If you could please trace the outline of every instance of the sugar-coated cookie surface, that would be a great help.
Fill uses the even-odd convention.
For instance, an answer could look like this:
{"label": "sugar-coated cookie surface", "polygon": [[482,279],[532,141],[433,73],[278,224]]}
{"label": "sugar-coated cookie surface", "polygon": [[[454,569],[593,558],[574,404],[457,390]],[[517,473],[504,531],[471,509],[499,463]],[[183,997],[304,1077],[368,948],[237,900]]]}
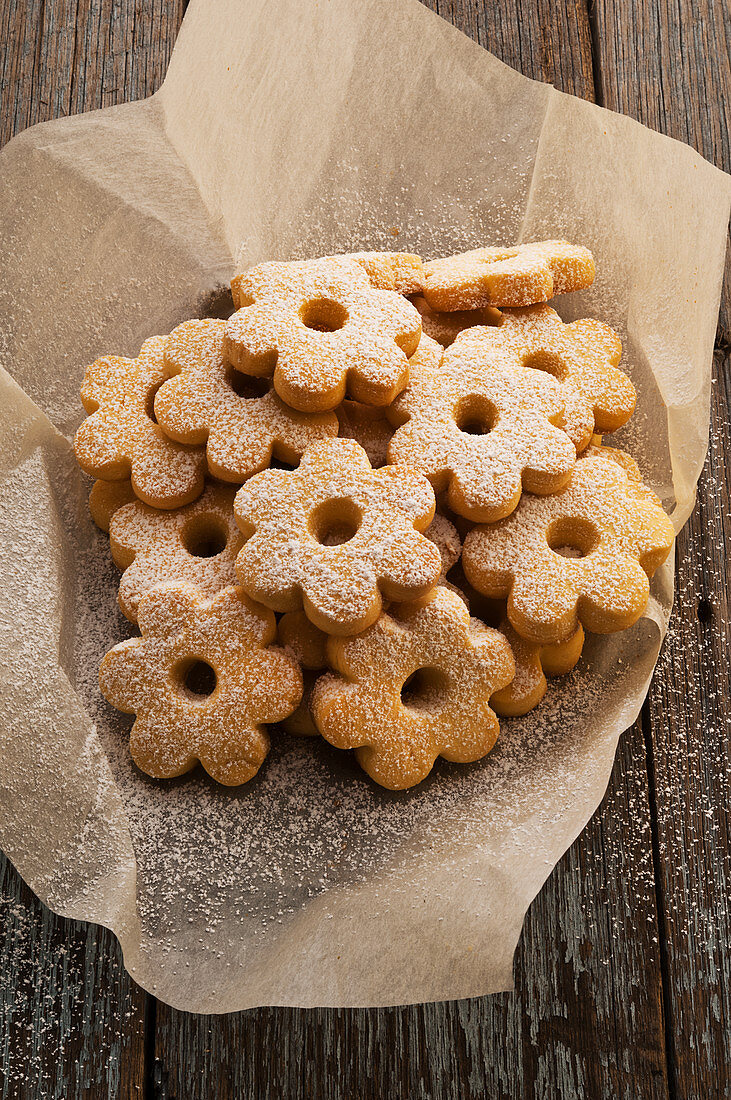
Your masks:
{"label": "sugar-coated cookie surface", "polygon": [[606,633],[628,628],[643,614],[649,596],[649,579],[668,555],[674,536],[672,524],[653,494],[627,474],[622,464],[599,448],[591,448],[578,459],[570,481],[563,490],[549,497],[524,496],[514,514],[494,525],[477,527],[465,538],[462,561],[467,578],[476,589],[493,598],[508,598],[508,616],[515,629],[524,637],[542,644],[566,640],[580,623],[591,632]]}
{"label": "sugar-coated cookie surface", "polygon": [[576,459],[576,446],[559,424],[564,414],[566,395],[560,383],[542,371],[530,371],[509,358],[482,351],[479,334],[490,329],[472,329],[462,333],[447,351],[425,336],[412,360],[410,385],[389,410],[389,418],[403,425],[396,431],[389,446],[389,462],[396,464],[406,463],[425,473],[437,491],[446,490],[449,508],[475,522],[491,522],[509,514],[518,504],[522,489],[543,493],[555,492],[566,484]]}
{"label": "sugar-coated cookie surface", "polygon": [[408,359],[417,348],[421,332],[420,316],[408,300],[391,291],[374,288],[364,267],[354,259],[338,257],[318,260],[263,264],[232,280],[232,293],[238,310],[225,325],[224,355],[229,363],[248,375],[273,378],[275,390],[290,407],[314,413],[335,409],[347,395],[366,404],[386,406],[404,387],[408,379]]}
{"label": "sugar-coated cookie surface", "polygon": [[336,410],[339,423],[339,433],[341,437],[354,439],[365,451],[374,469],[386,465],[388,460],[388,446],[394,430],[383,409],[346,399]]}
{"label": "sugar-coated cookie surface", "polygon": [[294,611],[283,614],[278,622],[278,638],[280,643],[301,664],[303,679],[303,693],[302,700],[296,710],[281,723],[286,731],[297,736],[318,736],[318,731],[314,724],[311,713],[311,697],[313,688],[321,670],[327,666],[327,655],[326,651],[328,636],[313,624],[302,611]]}
{"label": "sugar-coated cookie surface", "polygon": [[93,484],[89,497],[89,509],[95,524],[103,531],[108,533],[111,519],[115,512],[124,505],[137,499],[129,479],[114,481],[106,481],[99,479]]}
{"label": "sugar-coated cookie surface", "polygon": [[491,706],[500,717],[517,717],[528,713],[540,703],[547,691],[546,676],[555,677],[564,675],[573,669],[581,657],[585,639],[584,631],[580,624],[572,635],[563,642],[543,645],[521,638],[506,616],[506,601],[490,599],[475,591],[462,574],[453,581],[444,582],[461,597],[473,616],[485,624],[499,630],[509,643],[515,662],[515,675],[509,684],[495,692],[491,698]]}
{"label": "sugar-coated cookie surface", "polygon": [[422,295],[414,295],[411,300],[421,316],[422,332],[446,348],[451,345],[459,334],[466,329],[482,325],[494,326],[500,323],[502,313],[494,307],[486,306],[481,309],[441,312],[431,308]]}
{"label": "sugar-coated cookie surface", "polygon": [[407,600],[424,594],[436,583],[442,567],[438,549],[422,534],[433,520],[435,505],[433,490],[424,476],[406,467],[389,467],[373,470],[363,449],[351,439],[336,439],[321,442],[308,449],[296,471],[269,470],[255,476],[236,494],[235,509],[237,520],[246,540],[236,563],[240,583],[252,597],[278,611],[303,609],[313,623],[329,633],[345,635],[362,630],[377,618],[384,600]]}
{"label": "sugar-coated cookie surface", "polygon": [[357,262],[365,269],[373,286],[379,289],[394,291],[404,295],[411,295],[417,293],[423,288],[425,276],[423,263],[420,256],[404,252],[373,251],[356,253],[344,254],[343,258],[351,259]]}
{"label": "sugar-coated cookie surface", "polygon": [[118,595],[119,604],[126,617],[135,623],[140,599],[153,587],[162,582],[189,581],[203,597],[211,597],[224,587],[236,584],[235,561],[243,541],[233,514],[235,489],[218,483],[208,483],[203,493],[196,501],[179,509],[165,510],[154,509],[140,501],[131,502],[115,512],[110,523],[110,546],[114,561],[123,572]]}
{"label": "sugar-coated cookie surface", "polygon": [[502,635],[473,621],[461,598],[441,585],[417,604],[404,604],[384,614],[368,630],[350,639],[330,638],[327,656],[336,673],[325,673],[314,686],[311,711],[317,728],[330,743],[341,749],[355,749],[358,762],[376,782],[391,789],[403,789],[414,785],[426,777],[438,756],[461,763],[477,760],[490,751],[498,735],[498,722],[490,705],[490,696],[513,678],[515,667],[509,645]]}
{"label": "sugar-coated cookie surface", "polygon": [[520,358],[524,365],[546,371],[563,384],[576,390],[586,401],[593,413],[593,426],[599,432],[611,432],[625,424],[634,411],[636,399],[635,389],[629,379],[618,367],[622,352],[622,345],[616,333],[607,325],[593,319],[584,319],[565,324],[557,312],[544,303],[521,309],[507,309],[503,312],[501,324],[483,334],[481,339],[494,346],[496,352]]}
{"label": "sugar-coated cookie surface", "polygon": [[441,578],[444,578],[449,570],[455,566],[460,557],[462,548],[462,541],[454,524],[444,515],[437,513],[429,526],[424,533],[432,541],[439,551],[442,562]]}
{"label": "sugar-coated cookie surface", "polygon": [[518,245],[506,248],[495,247],[481,248],[425,263],[424,297],[432,309],[443,311],[474,309],[491,305],[496,307],[523,306],[546,301],[556,295],[590,286],[595,276],[594,260],[589,250],[562,240],[549,240]]}
{"label": "sugar-coated cookie surface", "polygon": [[[302,678],[296,662],[279,648],[271,646],[277,632],[273,613],[256,605],[239,588],[227,587],[208,602],[187,585],[163,585],[148,593],[139,604],[139,621],[142,637],[122,642],[105,655],[100,670],[100,688],[113,707],[137,716],[130,733],[130,751],[137,766],[156,779],[181,775],[200,761],[207,772],[221,784],[237,786],[257,773],[269,749],[269,737],[262,724],[278,722],[294,711],[302,695]],[[207,670],[207,678],[202,683],[193,677]]]}
{"label": "sugar-coated cookie surface", "polygon": [[81,391],[81,400],[88,415],[76,432],[74,448],[79,465],[87,474],[110,481],[130,478],[136,496],[155,507],[172,508],[189,502],[197,497],[203,489],[205,473],[205,454],[201,448],[185,446],[168,438],[154,419],[154,395],[167,376],[164,359],[165,336],[156,336],[146,340],[136,360],[110,356],[97,360],[87,368]]}
{"label": "sugar-coated cookie surface", "polygon": [[189,320],[177,327],[168,337],[164,351],[167,373],[172,376],[158,391],[155,398],[155,413],[159,424],[170,438],[189,444],[206,444],[208,469],[214,477],[239,484],[269,465],[273,458],[295,465],[307,447],[316,440],[337,435],[338,421],[334,412],[311,414],[291,410],[272,389],[271,384],[242,374],[223,360],[225,320]]}

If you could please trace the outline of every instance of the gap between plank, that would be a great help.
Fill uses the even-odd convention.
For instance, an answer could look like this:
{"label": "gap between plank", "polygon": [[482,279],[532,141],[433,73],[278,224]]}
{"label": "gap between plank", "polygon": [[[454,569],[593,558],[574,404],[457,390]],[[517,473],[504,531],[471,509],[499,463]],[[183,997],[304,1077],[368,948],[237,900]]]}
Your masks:
{"label": "gap between plank", "polygon": [[665,1057],[669,1100],[678,1100],[678,1091],[675,1070],[675,1051],[668,951],[668,933],[665,908],[666,900],[662,879],[656,794],[656,778],[649,703],[645,699],[641,713],[641,723],[645,749],[648,783],[651,840],[660,960]]}
{"label": "gap between plank", "polygon": [[594,100],[600,106],[605,106],[605,99],[602,72],[601,36],[596,8],[596,0],[587,0],[587,13],[590,35],[592,62],[592,74],[594,90]]}
{"label": "gap between plank", "polygon": [[143,1071],[143,1086],[142,1090],[143,1100],[156,1100],[155,1067],[155,1058],[157,1019],[157,999],[148,993],[146,997],[144,1020]]}

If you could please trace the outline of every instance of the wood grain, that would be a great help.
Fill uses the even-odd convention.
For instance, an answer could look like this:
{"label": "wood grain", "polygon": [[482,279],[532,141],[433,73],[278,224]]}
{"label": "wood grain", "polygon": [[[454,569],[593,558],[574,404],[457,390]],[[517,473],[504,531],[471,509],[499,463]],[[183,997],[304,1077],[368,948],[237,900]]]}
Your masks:
{"label": "wood grain", "polygon": [[5,859],[0,870],[0,1096],[4,1100],[21,1100],[80,1097],[139,1098],[144,1074],[144,1048],[146,996],[125,972],[115,938],[104,928],[58,919],[35,898]]}
{"label": "wood grain", "polygon": [[[661,931],[666,959],[666,999],[674,1097],[684,1100],[714,1100],[731,1095],[731,771],[729,767],[731,674],[729,594],[731,519],[728,472],[723,458],[731,452],[731,261],[729,257],[716,346],[709,455],[699,486],[697,508],[677,541],[676,605],[672,624],[650,692],[647,729],[653,775],[658,886],[662,909]],[[646,0],[630,5],[614,0],[597,0],[594,25],[601,44],[603,93],[607,106],[632,115],[645,124],[689,143],[721,168],[731,171],[731,6],[706,0],[691,4],[674,0]]]}
{"label": "wood grain", "polygon": [[[382,1011],[268,1009],[208,1019],[174,1011],[142,995],[124,972],[116,943],[108,932],[55,918],[34,899],[6,863],[2,877],[1,1097],[122,1097],[193,1098],[340,1097],[529,1098],[716,1098],[727,1094],[729,1063],[729,885],[727,719],[722,703],[729,698],[725,539],[729,536],[729,490],[719,474],[720,451],[717,445],[700,491],[699,508],[679,546],[679,596],[674,629],[666,645],[645,715],[623,738],[606,799],[586,830],[560,863],[529,913],[516,962],[516,994]],[[428,5],[523,73],[588,99],[595,98],[685,140],[728,169],[729,12],[721,0],[612,1],[532,0],[429,0]],[[0,141],[36,121],[149,95],[161,81],[183,10],[183,0],[8,0],[0,9]],[[714,391],[714,438],[726,444],[729,431],[729,300],[727,291],[719,341],[719,380]]]}
{"label": "wood grain", "polygon": [[[107,930],[54,917],[27,889],[8,862],[0,855],[0,1097],[4,1100],[70,1100],[79,1096],[112,1100],[143,1097],[145,1081],[145,1034],[154,1014],[151,1001],[125,972],[117,942]],[[0,7],[0,144],[34,122],[150,95],[162,81],[184,9],[182,0],[49,0],[11,0]]]}

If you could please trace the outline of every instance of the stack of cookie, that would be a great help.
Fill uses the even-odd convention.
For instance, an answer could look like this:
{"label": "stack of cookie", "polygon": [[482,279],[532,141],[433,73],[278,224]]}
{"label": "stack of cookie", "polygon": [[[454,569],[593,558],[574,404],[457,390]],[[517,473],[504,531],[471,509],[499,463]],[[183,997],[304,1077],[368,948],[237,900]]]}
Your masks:
{"label": "stack of cookie", "polygon": [[592,283],[595,265],[588,250],[559,240],[501,249],[487,248],[431,262],[403,253],[364,253],[258,266],[232,280],[235,311],[229,320],[193,320],[144,343],[137,360],[106,356],[88,367],[80,396],[89,415],[78,430],[74,446],[81,469],[97,478],[89,502],[96,524],[109,531],[112,555],[122,572],[118,604],[141,633],[108,652],[99,671],[102,692],[117,708],[135,715],[130,748],[137,766],[154,777],[178,776],[199,762],[221,784],[242,784],[257,772],[268,752],[270,723],[352,750],[373,780],[394,790],[415,785],[429,773],[437,756],[463,763],[483,757],[496,742],[499,716],[525,715],[546,693],[546,677],[569,672],[581,655],[585,630],[604,634],[632,626],[647,605],[650,578],[673,544],[672,526],[630,457],[602,445],[602,436],[626,423],[635,408],[635,389],[618,367],[622,346],[610,327],[590,319],[565,324],[546,301]]}

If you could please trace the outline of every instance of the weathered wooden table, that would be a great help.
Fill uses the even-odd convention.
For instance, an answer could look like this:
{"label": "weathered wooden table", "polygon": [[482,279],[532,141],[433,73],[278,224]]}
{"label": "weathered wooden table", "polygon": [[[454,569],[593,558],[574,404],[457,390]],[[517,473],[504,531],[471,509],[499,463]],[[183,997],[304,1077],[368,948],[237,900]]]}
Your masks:
{"label": "weathered wooden table", "polygon": [[[516,993],[475,1000],[384,1010],[258,1010],[220,1018],[192,1016],[170,1009],[136,987],[123,968],[117,943],[108,932],[54,917],[34,898],[7,863],[1,864],[0,1095],[4,1098],[177,1098],[183,1100],[290,1098],[543,1098],[713,1100],[731,1096],[731,881],[729,733],[731,647],[725,542],[731,538],[731,511],[724,457],[731,433],[731,282],[727,278],[718,333],[710,449],[695,513],[677,543],[677,600],[672,625],[642,717],[623,737],[606,798],[589,826],[562,860],[529,913],[516,961]],[[730,170],[731,8],[726,0],[437,0],[428,0],[439,13],[521,72],[639,119],[690,144],[725,170]],[[3,0],[0,10],[1,142],[34,122],[146,96],[159,86],[183,15],[185,0]]]}

